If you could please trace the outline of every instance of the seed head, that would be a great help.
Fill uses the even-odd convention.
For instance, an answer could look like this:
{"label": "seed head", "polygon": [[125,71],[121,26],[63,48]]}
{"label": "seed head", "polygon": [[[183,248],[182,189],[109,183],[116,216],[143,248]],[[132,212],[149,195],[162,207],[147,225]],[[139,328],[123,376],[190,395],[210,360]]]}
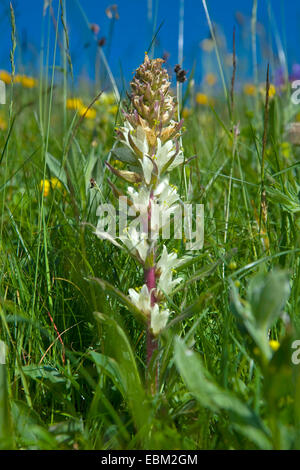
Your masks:
{"label": "seed head", "polygon": [[179,83],[183,83],[185,82],[187,78],[186,77],[187,71],[183,70],[179,64],[177,64],[174,69],[174,71],[176,74],[176,78]]}

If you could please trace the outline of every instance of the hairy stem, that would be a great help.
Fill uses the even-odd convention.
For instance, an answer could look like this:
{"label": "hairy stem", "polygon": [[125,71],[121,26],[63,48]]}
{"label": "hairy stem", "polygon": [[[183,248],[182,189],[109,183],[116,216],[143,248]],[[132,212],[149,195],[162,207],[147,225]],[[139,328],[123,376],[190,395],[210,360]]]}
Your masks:
{"label": "hairy stem", "polygon": [[[155,294],[156,284],[155,251],[155,245],[151,250],[151,255],[150,257],[151,261],[151,265],[148,267],[146,267],[144,272],[146,285],[151,296],[151,306],[153,307],[156,302],[156,298]],[[148,321],[147,330],[147,334],[146,344],[147,350],[147,372],[150,373],[150,366],[154,352],[157,350],[158,344],[157,339],[153,336],[151,328],[151,316]],[[151,241],[151,204],[149,204],[148,215],[148,236]],[[158,372],[158,368],[156,368],[155,375],[155,388],[157,388],[157,384],[158,378],[157,374]],[[150,198],[153,200],[153,191]]]}
{"label": "hairy stem", "polygon": [[[158,347],[158,343],[157,339],[153,335],[151,329],[151,318],[149,318],[147,328],[146,337],[147,359],[147,371],[148,377],[150,372],[150,365],[154,354]],[[156,285],[155,266],[145,270],[145,281],[148,288],[149,292],[151,292],[151,305],[153,306],[156,301],[154,292]],[[158,368],[156,365],[155,376],[155,387],[151,384],[151,391],[154,395],[155,390],[158,384]]]}

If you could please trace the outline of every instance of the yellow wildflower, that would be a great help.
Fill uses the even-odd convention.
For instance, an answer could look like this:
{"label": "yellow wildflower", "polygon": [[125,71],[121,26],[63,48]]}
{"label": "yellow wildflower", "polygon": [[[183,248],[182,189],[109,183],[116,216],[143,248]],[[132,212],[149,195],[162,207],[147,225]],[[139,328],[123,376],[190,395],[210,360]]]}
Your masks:
{"label": "yellow wildflower", "polygon": [[[14,77],[14,83],[19,83],[26,88],[32,88],[36,86],[37,84],[37,80],[31,77],[24,75],[16,74]],[[4,81],[6,84],[10,84],[12,80],[12,75],[8,72],[4,70],[0,70],[0,80]]]}
{"label": "yellow wildflower", "polygon": [[11,74],[8,72],[4,70],[1,70],[0,73],[0,80],[1,80],[7,84],[10,84],[11,82]]}
{"label": "yellow wildflower", "polygon": [[[273,98],[274,97],[276,93],[276,89],[274,85],[272,84],[270,84],[269,89],[269,98]],[[264,97],[266,93],[266,89],[265,85],[261,85],[260,90],[260,92]]]}
{"label": "yellow wildflower", "polygon": [[196,98],[196,102],[201,105],[207,106],[209,104],[209,100],[207,95],[203,93],[197,93]]}
{"label": "yellow wildflower", "polygon": [[94,119],[96,116],[96,111],[93,109],[86,107],[81,99],[82,98],[68,98],[66,104],[67,109],[74,110],[78,111],[80,116],[84,116],[89,119]]}
{"label": "yellow wildflower", "polygon": [[67,109],[73,110],[77,110],[83,107],[84,105],[81,99],[79,98],[69,98],[71,99],[67,99],[66,105]]}
{"label": "yellow wildflower", "polygon": [[245,94],[249,96],[254,96],[256,93],[256,89],[255,85],[250,83],[247,83],[245,84],[243,89]]}
{"label": "yellow wildflower", "polygon": [[88,119],[94,119],[96,116],[96,111],[94,109],[85,107],[86,106],[82,106],[79,110],[80,117],[81,116],[83,116]]}
{"label": "yellow wildflower", "polygon": [[94,119],[96,116],[96,111],[84,105],[83,101],[79,98],[69,98],[66,103],[66,105],[67,109],[74,110],[78,111],[80,116],[84,116],[86,118],[90,119]]}
{"label": "yellow wildflower", "polygon": [[274,85],[272,84],[270,84],[269,92],[269,96],[270,98],[274,97],[276,93],[276,89]]}
{"label": "yellow wildflower", "polygon": [[44,187],[44,191],[43,193],[44,197],[47,197],[49,194],[51,189],[62,189],[63,187],[63,186],[59,179],[55,177],[52,177],[50,180],[46,179],[45,180],[41,180],[40,185],[40,190],[42,191]]}
{"label": "yellow wildflower", "polygon": [[231,270],[235,270],[237,267],[237,263],[235,261],[231,261],[229,264],[229,269]]}
{"label": "yellow wildflower", "polygon": [[6,120],[2,117],[0,115],[0,130],[5,131],[7,128],[7,124]]}
{"label": "yellow wildflower", "polygon": [[52,177],[51,180],[51,188],[53,189],[57,188],[58,189],[62,189],[62,184],[58,178],[54,177]]}
{"label": "yellow wildflower", "polygon": [[217,77],[212,73],[208,73],[205,77],[205,79],[206,83],[210,86],[214,86],[217,81]]}
{"label": "yellow wildflower", "polygon": [[17,76],[16,79],[17,82],[17,77],[18,77],[19,81],[23,87],[28,88],[34,88],[37,84],[37,80],[31,77],[24,75],[20,75],[22,76]]}
{"label": "yellow wildflower", "polygon": [[280,343],[278,341],[274,340],[270,340],[269,343],[270,346],[272,350],[276,352],[279,348],[280,347]]}
{"label": "yellow wildflower", "polygon": [[[50,191],[51,185],[50,181],[46,179],[47,180],[41,180],[40,185],[40,190],[43,191],[44,198],[48,196]],[[44,192],[43,190],[44,188]]]}

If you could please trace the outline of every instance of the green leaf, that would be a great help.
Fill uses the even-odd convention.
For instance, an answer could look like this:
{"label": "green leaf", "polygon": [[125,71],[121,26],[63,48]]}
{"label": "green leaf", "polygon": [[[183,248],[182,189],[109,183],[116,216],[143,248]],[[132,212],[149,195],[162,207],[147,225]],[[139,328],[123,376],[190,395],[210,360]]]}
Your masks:
{"label": "green leaf", "polygon": [[[134,354],[131,347],[128,337],[122,327],[112,318],[99,312],[95,312],[96,319],[105,324],[109,329],[110,346],[113,351],[120,373],[121,378],[121,382],[125,391],[124,397],[127,401],[135,423],[139,430],[144,429],[149,419],[149,411],[145,400],[146,398]],[[115,367],[113,371],[117,371]]]}
{"label": "green leaf", "polygon": [[122,378],[122,374],[117,363],[114,359],[102,354],[91,350],[90,355],[92,358],[98,369],[98,372],[106,374],[113,382],[122,394],[125,399],[126,397],[126,393],[123,382]]}
{"label": "green leaf", "polygon": [[[122,370],[123,381],[126,389],[128,380],[129,379],[133,379],[137,387],[141,386],[141,382],[135,359],[132,349],[127,336],[124,331],[118,323],[113,319],[99,312],[95,312],[95,316],[99,321],[104,322],[108,325],[113,329],[115,334],[117,334],[118,340],[117,346],[118,350],[118,356],[123,362],[124,358],[130,367]],[[130,373],[129,374],[128,378],[126,372]],[[121,351],[121,357],[119,354]]]}
{"label": "green leaf", "polygon": [[66,189],[68,188],[67,181],[67,177],[60,161],[58,160],[48,152],[46,155],[46,162],[51,173],[63,183]]}
{"label": "green leaf", "polygon": [[57,369],[49,366],[33,365],[30,365],[22,367],[24,374],[35,380],[40,381],[48,381],[52,383],[53,384],[62,383],[66,382],[66,378],[61,375]]}
{"label": "green leaf", "polygon": [[9,395],[9,389],[7,372],[6,357],[6,346],[4,342],[0,340],[0,449],[5,450],[11,449],[14,447],[13,440],[13,436],[11,414],[10,402]]}
{"label": "green leaf", "polygon": [[300,201],[298,196],[300,187],[296,182],[293,186],[287,181],[285,184],[285,192],[281,192],[279,185],[273,187],[269,187],[267,190],[268,197],[273,203],[277,204],[281,204],[286,211],[293,214],[299,213],[300,209]]}
{"label": "green leaf", "polygon": [[136,156],[135,155],[129,148],[124,146],[125,147],[121,147],[113,149],[112,152],[111,152],[114,158],[124,163],[135,164],[136,164],[137,160]]}
{"label": "green leaf", "polygon": [[231,392],[223,389],[216,383],[211,375],[203,365],[199,356],[187,347],[183,341],[178,336],[175,340],[175,363],[187,387],[203,407],[209,409],[216,414],[225,411],[230,415],[231,422],[236,425],[236,429],[244,434],[254,442],[261,448],[269,449],[271,446],[265,429],[258,416],[245,404]]}
{"label": "green leaf", "polygon": [[248,299],[251,306],[252,313],[256,320],[258,328],[262,328],[266,330],[270,328],[278,318],[282,311],[287,301],[290,294],[290,285],[286,273],[282,271],[273,271],[266,275],[264,274],[260,274],[254,277],[250,283],[248,293]]}
{"label": "green leaf", "polygon": [[237,289],[233,283],[231,283],[231,310],[238,320],[240,328],[245,329],[255,342],[261,351],[265,360],[271,360],[272,354],[268,339],[268,331],[279,317],[290,293],[290,288],[288,279],[285,273],[281,271],[276,271],[266,274],[260,273],[253,278],[250,283],[247,294],[247,301],[242,300],[239,295]]}
{"label": "green leaf", "polygon": [[88,190],[90,187],[90,180],[92,176],[92,173],[98,160],[98,157],[95,153],[93,148],[89,155],[86,162],[85,161],[84,170],[84,175],[85,183]]}
{"label": "green leaf", "polygon": [[32,409],[28,407],[26,403],[19,401],[14,401],[12,404],[12,416],[15,429],[17,434],[21,435],[23,441],[30,445],[37,442],[37,438],[35,430],[38,426],[43,426],[43,422],[37,413]]}

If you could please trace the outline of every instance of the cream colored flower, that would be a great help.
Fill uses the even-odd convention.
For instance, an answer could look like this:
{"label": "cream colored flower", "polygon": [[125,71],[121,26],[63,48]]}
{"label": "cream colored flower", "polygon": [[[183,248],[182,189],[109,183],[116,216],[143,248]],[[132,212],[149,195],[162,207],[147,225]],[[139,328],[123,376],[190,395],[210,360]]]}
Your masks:
{"label": "cream colored flower", "polygon": [[151,328],[154,336],[157,336],[165,327],[168,321],[168,320],[170,313],[168,309],[160,310],[158,304],[155,304],[153,308],[152,306],[151,313]]}
{"label": "cream colored flower", "polygon": [[148,217],[148,213],[150,200],[150,191],[148,187],[144,185],[139,188],[139,191],[135,191],[133,187],[128,187],[128,193],[133,204],[133,208],[143,217]]}
{"label": "cream colored flower", "polygon": [[173,280],[173,271],[182,264],[185,260],[182,258],[179,260],[176,253],[168,253],[167,249],[164,245],[162,254],[157,264],[157,267],[160,272],[160,276],[158,282],[158,289],[162,291],[163,293],[170,294],[177,284],[178,284],[183,280],[180,277]]}
{"label": "cream colored flower", "polygon": [[136,228],[132,223],[129,228],[125,232],[123,235],[119,236],[119,238],[129,251],[134,254],[138,254],[140,258],[143,262],[146,260],[149,248],[148,240],[148,236],[145,232],[139,231]]}
{"label": "cream colored flower", "polygon": [[146,285],[143,285],[140,291],[141,292],[137,292],[133,289],[129,289],[129,295],[132,301],[136,307],[146,315],[148,316],[150,314],[151,310],[151,296],[148,289]]}
{"label": "cream colored flower", "polygon": [[152,177],[153,165],[152,161],[149,156],[144,155],[142,159],[140,161],[142,168],[144,176],[145,181],[147,185],[149,185],[151,181]]}
{"label": "cream colored flower", "polygon": [[170,171],[183,162],[183,155],[181,151],[176,149],[176,147],[172,141],[172,140],[167,141],[166,143],[162,145],[161,141],[158,137],[157,142],[157,149],[156,153],[154,157],[155,162],[158,168],[159,174],[162,174],[163,170],[167,165],[167,171]]}

